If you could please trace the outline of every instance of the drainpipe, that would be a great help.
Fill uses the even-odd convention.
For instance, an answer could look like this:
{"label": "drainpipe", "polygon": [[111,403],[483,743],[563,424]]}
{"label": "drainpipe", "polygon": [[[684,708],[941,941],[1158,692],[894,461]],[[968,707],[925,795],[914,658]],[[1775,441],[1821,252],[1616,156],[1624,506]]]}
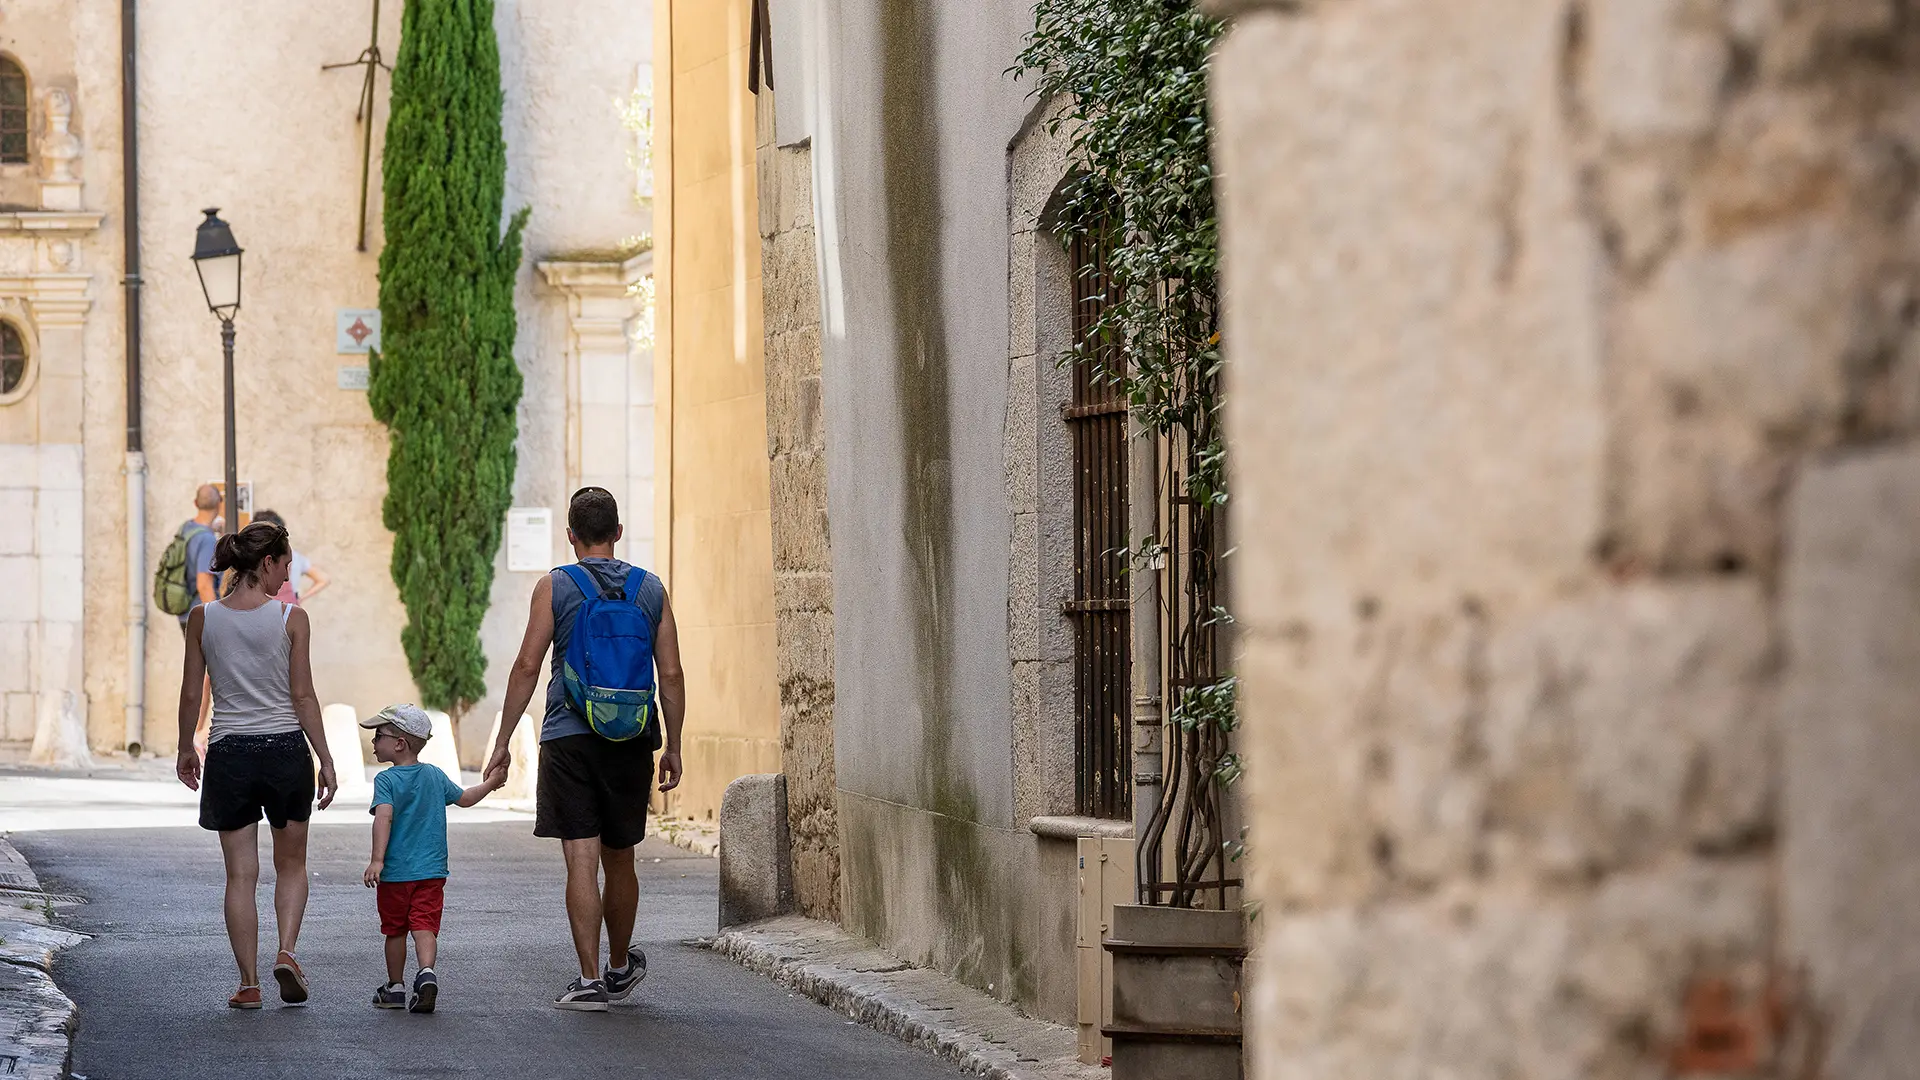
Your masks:
{"label": "drainpipe", "polygon": [[127,648],[127,678],[125,700],[125,745],[131,755],[138,757],[144,746],[144,712],[146,620],[146,552],[145,529],[147,470],[143,451],[141,409],[141,299],[136,92],[136,0],[121,0],[123,184],[124,208],[126,413],[127,417],[125,471],[126,480]]}
{"label": "drainpipe", "polygon": [[[1159,568],[1161,560],[1156,558],[1149,567],[1136,560],[1129,570],[1131,681],[1134,692],[1132,727],[1133,808],[1137,887],[1159,876],[1145,872],[1161,848],[1152,832],[1162,797],[1163,716]],[[1149,539],[1159,540],[1159,503],[1157,487],[1158,435],[1129,415],[1128,492],[1129,544],[1136,547]],[[1160,897],[1142,892],[1138,902],[1155,903]]]}

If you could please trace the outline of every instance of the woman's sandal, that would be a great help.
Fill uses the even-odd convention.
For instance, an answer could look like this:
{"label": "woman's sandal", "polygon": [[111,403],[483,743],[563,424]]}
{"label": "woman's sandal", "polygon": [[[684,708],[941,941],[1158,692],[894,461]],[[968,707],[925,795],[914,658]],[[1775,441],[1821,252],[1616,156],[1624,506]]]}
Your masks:
{"label": "woman's sandal", "polygon": [[262,995],[261,988],[257,985],[243,985],[229,998],[228,1007],[235,1009],[257,1010],[262,1008]]}
{"label": "woman's sandal", "polygon": [[281,950],[276,957],[276,963],[273,969],[283,1003],[290,1005],[298,1005],[306,1003],[309,997],[309,987],[292,953]]}

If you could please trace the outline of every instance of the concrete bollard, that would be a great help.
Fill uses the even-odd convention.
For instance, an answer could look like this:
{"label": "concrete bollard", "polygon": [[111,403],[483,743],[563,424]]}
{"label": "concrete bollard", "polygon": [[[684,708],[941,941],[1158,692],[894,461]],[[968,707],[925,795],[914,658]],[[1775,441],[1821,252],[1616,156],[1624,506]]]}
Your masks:
{"label": "concrete bollard", "polygon": [[370,798],[373,784],[367,779],[366,764],[356,710],[351,704],[336,703],[323,706],[322,715],[324,740],[335,763],[336,777],[340,785],[339,799],[356,798]]}
{"label": "concrete bollard", "polygon": [[[531,801],[535,799],[538,770],[540,723],[524,713],[521,721],[516,727],[509,743],[511,758],[506,785],[490,798],[513,801]],[[502,713],[497,711],[486,742],[485,756],[490,758],[502,724]]]}
{"label": "concrete bollard", "polygon": [[436,765],[457,784],[464,786],[453,725],[449,714],[436,710],[426,710],[431,722],[432,735],[419,755],[420,761]]}
{"label": "concrete bollard", "polygon": [[786,784],[784,774],[754,774],[737,778],[729,784],[723,795],[719,821],[719,925],[721,929],[786,913],[792,910],[793,901]]}

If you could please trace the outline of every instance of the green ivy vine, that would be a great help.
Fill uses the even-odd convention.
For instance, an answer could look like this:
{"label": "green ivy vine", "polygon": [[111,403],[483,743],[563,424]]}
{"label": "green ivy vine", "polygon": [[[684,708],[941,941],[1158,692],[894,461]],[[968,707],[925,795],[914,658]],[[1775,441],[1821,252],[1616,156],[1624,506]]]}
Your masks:
{"label": "green ivy vine", "polygon": [[[1216,527],[1228,501],[1220,380],[1219,230],[1214,195],[1207,85],[1211,52],[1223,26],[1191,0],[1037,0],[1034,26],[1015,72],[1032,78],[1040,95],[1062,101],[1049,130],[1069,135],[1073,170],[1057,202],[1051,229],[1074,251],[1073,240],[1089,241],[1081,250],[1105,250],[1107,288],[1098,322],[1062,363],[1092,363],[1127,396],[1132,415],[1170,449],[1172,489],[1162,499],[1181,504],[1185,520],[1196,522],[1188,549],[1175,549],[1208,589],[1197,609],[1169,620],[1176,668],[1185,634],[1206,642],[1232,616],[1210,592],[1221,530]],[[1224,737],[1237,726],[1237,682],[1219,658],[1209,655],[1175,678],[1168,720],[1184,733],[1210,732],[1196,763],[1202,782],[1228,787],[1240,776],[1241,764]],[[1159,566],[1169,553],[1168,537],[1133,537],[1134,569]],[[1123,342],[1124,366],[1101,363],[1113,341]],[[1101,266],[1075,266],[1077,275],[1097,280]],[[1224,843],[1228,855],[1239,858],[1241,840]],[[1201,871],[1216,852],[1197,851]]]}

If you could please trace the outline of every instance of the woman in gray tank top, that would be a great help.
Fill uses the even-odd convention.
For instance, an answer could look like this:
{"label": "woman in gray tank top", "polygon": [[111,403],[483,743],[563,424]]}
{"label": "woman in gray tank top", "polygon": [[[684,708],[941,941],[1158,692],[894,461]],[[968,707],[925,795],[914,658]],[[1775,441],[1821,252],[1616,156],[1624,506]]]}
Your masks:
{"label": "woman in gray tank top", "polygon": [[[271,599],[285,581],[292,561],[286,530],[276,524],[258,522],[218,540],[213,570],[232,570],[237,586],[222,600],[193,608],[188,620],[180,711],[178,777],[201,795],[200,826],[219,834],[226,869],[225,922],[240,975],[241,987],[227,1002],[232,1008],[259,1009],[257,888],[259,871],[258,824],[263,815],[270,824],[276,875],[274,900],[280,944],[273,970],[283,1002],[296,1005],[307,1001],[308,988],[294,952],[308,895],[307,834],[316,791],[314,756],[318,758],[319,807],[329,806],[337,787],[334,766],[326,745],[309,662],[310,623],[304,610]],[[192,745],[204,675],[209,676],[213,701],[210,738],[204,764]]]}

